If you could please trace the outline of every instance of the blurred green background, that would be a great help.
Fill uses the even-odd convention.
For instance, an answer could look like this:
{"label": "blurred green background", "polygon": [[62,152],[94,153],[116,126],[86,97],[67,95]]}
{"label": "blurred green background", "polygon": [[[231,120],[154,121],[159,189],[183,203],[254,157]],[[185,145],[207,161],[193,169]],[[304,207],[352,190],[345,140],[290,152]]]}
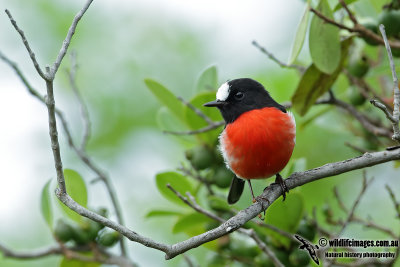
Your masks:
{"label": "blurred green background", "polygon": [[[122,205],[126,226],[144,235],[165,243],[173,243],[189,238],[185,233],[173,234],[171,230],[177,218],[167,217],[145,218],[146,213],[155,208],[171,209],[172,204],[166,201],[157,190],[154,178],[156,173],[175,169],[184,158],[184,151],[194,143],[163,134],[157,124],[157,113],[160,105],[144,84],[144,78],[151,78],[160,82],[176,94],[188,99],[194,96],[194,87],[202,71],[213,64],[217,67],[219,84],[233,78],[250,77],[262,82],[279,103],[290,100],[299,79],[295,71],[280,68],[250,44],[254,39],[283,61],[287,60],[298,22],[304,8],[304,2],[299,0],[281,1],[161,1],[95,1],[80,23],[70,48],[76,52],[79,66],[77,77],[78,85],[88,106],[93,126],[93,135],[89,143],[88,152],[111,177]],[[40,213],[39,204],[41,189],[49,178],[55,178],[47,128],[47,112],[44,106],[30,96],[10,68],[1,62],[0,67],[0,164],[2,171],[0,182],[0,242],[16,250],[27,250],[45,247],[54,242]],[[42,66],[54,60],[74,15],[81,7],[84,1],[42,0],[0,0],[0,10],[9,9],[25,33]],[[349,131],[343,120],[344,115],[333,108],[309,123],[305,123],[326,107],[315,107],[304,119],[296,115],[298,134],[293,159],[306,158],[306,168],[313,168],[329,162],[342,160],[359,154],[344,145],[345,142],[360,144],[364,141]],[[394,210],[383,185],[388,184],[400,194],[399,171],[394,168],[392,162],[368,169],[368,177],[377,177],[362,200],[357,212],[360,216],[373,218],[377,222],[388,227],[396,225]],[[331,189],[336,184],[348,206],[355,198],[355,194],[361,187],[361,171],[355,171],[309,184],[295,190],[302,194],[307,213],[316,207],[320,216],[324,204],[329,202],[336,214],[341,215]],[[0,50],[17,62],[35,88],[44,94],[45,86],[37,75],[17,34],[10,24],[4,12],[0,16]],[[65,72],[71,62],[66,56],[56,79],[56,103],[65,113],[76,140],[82,137],[82,124],[78,105],[69,86]],[[89,185],[89,202],[93,206],[111,206],[103,186],[88,182],[96,177],[72,154],[61,131],[61,147],[64,166],[79,171]],[[163,253],[128,241],[130,258],[141,266],[186,266],[181,256],[166,262]],[[0,266],[57,266],[60,257],[55,256],[29,261],[4,259],[0,258]],[[380,234],[352,224],[345,234],[350,237],[369,238],[382,238]],[[202,246],[186,253],[199,263],[212,257],[214,253]],[[376,16],[372,1],[364,0],[359,10],[365,16]],[[238,206],[244,208],[250,204],[250,194],[247,187]],[[270,181],[263,180],[254,182],[256,193],[260,192]],[[299,61],[309,62],[308,50],[304,48]]]}

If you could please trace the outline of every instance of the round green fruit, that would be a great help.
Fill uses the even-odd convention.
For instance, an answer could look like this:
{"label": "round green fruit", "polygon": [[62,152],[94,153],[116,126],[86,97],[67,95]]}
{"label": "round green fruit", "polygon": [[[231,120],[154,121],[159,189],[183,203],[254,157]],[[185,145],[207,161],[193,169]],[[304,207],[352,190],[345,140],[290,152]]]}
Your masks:
{"label": "round green fruit", "polygon": [[359,106],[364,104],[366,100],[366,99],[360,92],[356,87],[352,86],[348,88],[347,93],[350,103],[355,106]]}
{"label": "round green fruit", "polygon": [[92,240],[92,239],[90,235],[83,227],[75,226],[71,229],[73,229],[73,233],[72,240],[78,245],[85,245],[91,242]]}
{"label": "round green fruit", "polygon": [[64,220],[58,220],[58,221],[54,230],[54,233],[57,239],[62,242],[64,243],[67,242],[72,239],[73,235],[73,231],[72,226],[71,226],[63,221]]}
{"label": "round green fruit", "polygon": [[[377,34],[379,30],[378,25],[376,23],[372,22],[365,22],[367,23],[362,23],[363,26],[373,32]],[[367,37],[363,37],[364,41],[368,44],[372,46],[380,45],[379,44],[379,42],[378,42],[374,39]]]}
{"label": "round green fruit", "polygon": [[308,265],[310,261],[310,257],[308,253],[306,251],[302,250],[294,250],[289,256],[289,262],[294,266],[306,266]]}
{"label": "round green fruit", "polygon": [[233,173],[229,170],[223,165],[221,165],[215,169],[214,177],[214,181],[216,185],[220,188],[227,188],[229,187],[233,177]]}
{"label": "round green fruit", "polygon": [[301,220],[298,228],[296,233],[302,237],[310,241],[310,242],[315,238],[316,232],[316,228],[305,220]]}
{"label": "round green fruit", "polygon": [[260,253],[256,258],[255,256],[254,262],[255,266],[258,267],[273,267],[275,266],[271,259],[264,254],[266,253]]}
{"label": "round green fruit", "polygon": [[198,146],[190,150],[186,151],[186,157],[191,163],[193,167],[197,170],[201,170],[205,169],[209,167],[213,164],[214,160],[214,154],[210,149],[205,146]]}
{"label": "round green fruit", "polygon": [[359,59],[355,61],[349,63],[347,67],[348,72],[352,75],[356,77],[360,78],[364,77],[367,73],[369,69],[369,66],[367,58],[363,56]]}
{"label": "round green fruit", "polygon": [[106,231],[104,232],[102,232],[98,238],[98,243],[103,246],[107,247],[111,247],[115,245],[120,239],[120,235],[118,232],[114,231],[110,232]]}
{"label": "round green fruit", "polygon": [[386,10],[381,13],[381,14],[378,21],[378,24],[382,24],[385,26],[385,30],[388,37],[398,37],[400,33],[400,10]]}

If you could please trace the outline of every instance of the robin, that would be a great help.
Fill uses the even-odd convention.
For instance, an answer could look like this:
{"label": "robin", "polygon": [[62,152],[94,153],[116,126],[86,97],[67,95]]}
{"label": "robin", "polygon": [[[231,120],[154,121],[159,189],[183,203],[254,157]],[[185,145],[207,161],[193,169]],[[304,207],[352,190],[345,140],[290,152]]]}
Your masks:
{"label": "robin", "polygon": [[207,107],[217,107],[225,121],[226,125],[219,138],[220,145],[219,147],[228,168],[232,170],[235,175],[231,183],[228,198],[228,204],[235,204],[239,199],[244,189],[245,179],[248,182],[254,202],[256,201],[251,184],[250,179],[263,179],[276,175],[275,182],[281,186],[284,200],[288,189],[279,173],[287,164],[292,154],[296,140],[296,126],[293,114],[287,111],[285,107],[276,102],[259,82],[248,78],[242,78],[229,81],[221,85],[216,94],[216,100],[203,105]]}

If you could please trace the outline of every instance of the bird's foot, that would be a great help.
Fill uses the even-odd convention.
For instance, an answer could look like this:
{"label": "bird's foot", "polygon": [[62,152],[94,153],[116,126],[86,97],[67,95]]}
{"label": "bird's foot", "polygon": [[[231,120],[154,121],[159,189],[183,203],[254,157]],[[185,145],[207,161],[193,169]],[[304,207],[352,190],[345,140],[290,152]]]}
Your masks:
{"label": "bird's foot", "polygon": [[282,190],[283,201],[284,201],[286,197],[286,193],[289,193],[289,190],[284,180],[280,174],[278,174],[280,173],[276,174],[276,178],[274,184],[279,184]]}
{"label": "bird's foot", "polygon": [[253,198],[252,202],[254,203],[257,202],[261,204],[262,206],[263,211],[263,215],[261,215],[261,212],[258,216],[258,218],[262,220],[263,222],[265,218],[265,209],[267,208],[264,203],[267,202],[269,206],[270,202],[268,199],[268,198],[261,196],[256,196],[258,197]]}

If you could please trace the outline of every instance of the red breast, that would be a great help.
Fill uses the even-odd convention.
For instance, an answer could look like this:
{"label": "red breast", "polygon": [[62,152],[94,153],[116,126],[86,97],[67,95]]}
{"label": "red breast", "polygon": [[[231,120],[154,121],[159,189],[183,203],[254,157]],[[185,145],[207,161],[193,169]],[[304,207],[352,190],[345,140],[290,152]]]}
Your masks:
{"label": "red breast", "polygon": [[267,107],[260,109],[256,109],[245,112],[238,117],[234,122],[228,123],[225,129],[220,136],[220,148],[229,167],[238,177],[246,179],[252,179],[267,178],[280,172],[286,166],[292,154],[295,144],[295,138],[296,134],[294,116],[289,112],[284,112],[274,107]]}

